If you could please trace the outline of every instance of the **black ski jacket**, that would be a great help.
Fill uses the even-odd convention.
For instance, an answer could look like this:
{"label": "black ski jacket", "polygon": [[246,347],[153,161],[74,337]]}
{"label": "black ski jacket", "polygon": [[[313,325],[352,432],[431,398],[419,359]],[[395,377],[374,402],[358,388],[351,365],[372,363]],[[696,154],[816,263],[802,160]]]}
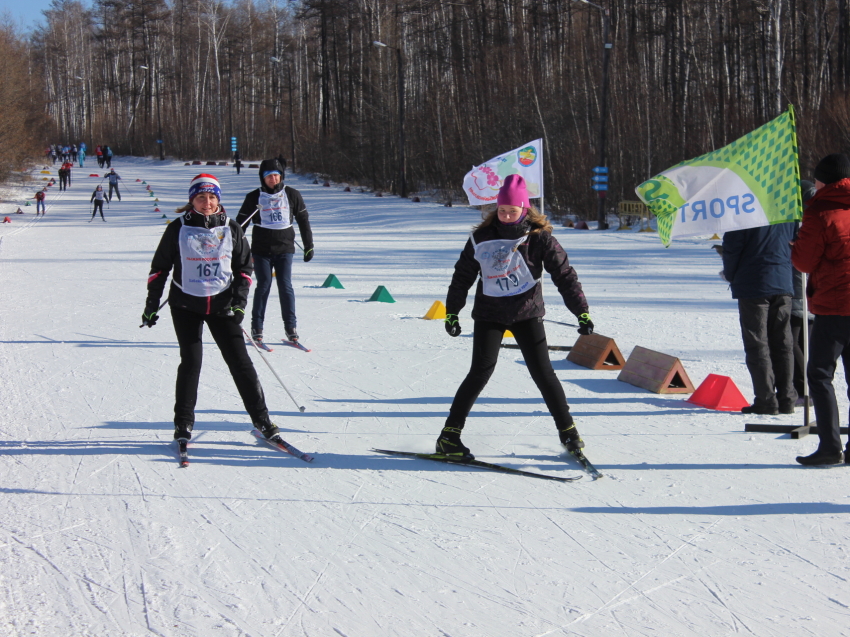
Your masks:
{"label": "black ski jacket", "polygon": [[[446,300],[446,313],[457,315],[466,303],[468,292],[472,285],[478,279],[474,305],[471,315],[474,320],[489,321],[505,325],[545,316],[545,311],[541,280],[529,290],[519,295],[506,297],[493,297],[484,295],[480,278],[480,265],[474,256],[475,252],[472,241],[468,240],[456,264]],[[569,264],[567,255],[559,243],[549,231],[532,232],[528,240],[518,248],[534,279],[541,279],[544,269],[548,272],[569,310],[577,317],[588,312],[588,304],[575,271]],[[496,217],[490,225],[473,231],[473,237],[476,243],[498,239],[518,239],[531,229],[527,221],[519,226],[503,226]]]}
{"label": "black ski jacket", "polygon": [[[227,218],[223,208],[208,218],[192,209],[166,227],[152,261],[147,287],[146,313],[157,310],[170,270],[174,269],[168,297],[170,305],[201,314],[216,314],[227,311],[231,307],[245,309],[247,302],[253,269],[249,246],[242,230],[234,220]],[[178,241],[180,229],[183,225],[210,228],[223,226],[229,224],[232,233],[233,249],[231,265],[233,277],[230,287],[211,297],[197,297],[185,293],[175,284],[174,280],[182,281],[182,266]]]}
{"label": "black ski jacket", "polygon": [[[277,159],[261,161],[259,172],[261,187],[248,193],[245,198],[236,219],[240,226],[250,217],[251,224],[260,222],[259,214],[251,215],[259,208],[260,191],[272,194],[285,190],[288,199],[290,211],[290,222],[295,221],[299,227],[305,253],[314,247],[308,212],[299,191],[284,185],[283,180],[273,189],[269,189],[263,181],[262,176],[265,171],[278,170],[283,178],[284,170]],[[251,252],[261,257],[271,257],[295,252],[295,232],[293,227],[277,230],[255,225],[252,232]]]}

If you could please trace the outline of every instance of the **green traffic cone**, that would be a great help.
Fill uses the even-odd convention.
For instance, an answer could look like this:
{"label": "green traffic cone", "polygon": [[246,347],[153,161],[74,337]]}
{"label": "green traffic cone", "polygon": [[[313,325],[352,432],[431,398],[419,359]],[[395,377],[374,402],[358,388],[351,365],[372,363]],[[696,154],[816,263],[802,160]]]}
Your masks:
{"label": "green traffic cone", "polygon": [[373,294],[368,301],[373,301],[389,303],[395,303],[394,299],[389,292],[384,286],[378,286]]}
{"label": "green traffic cone", "polygon": [[344,287],[339,280],[334,274],[329,274],[324,282],[321,287],[326,288],[344,289]]}

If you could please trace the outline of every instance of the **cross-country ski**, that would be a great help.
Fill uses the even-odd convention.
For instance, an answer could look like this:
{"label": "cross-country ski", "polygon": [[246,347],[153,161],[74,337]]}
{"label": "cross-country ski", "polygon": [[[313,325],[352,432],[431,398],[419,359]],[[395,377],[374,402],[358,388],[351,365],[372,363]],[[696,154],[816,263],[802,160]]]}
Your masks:
{"label": "cross-country ski", "polygon": [[470,459],[456,458],[440,454],[430,454],[378,449],[371,449],[375,452],[389,455],[411,457],[456,465],[486,469],[499,472],[541,479],[563,482],[572,482],[581,479],[582,476],[572,476],[568,477],[560,476],[556,476],[523,470],[499,464],[486,462],[475,459]]}

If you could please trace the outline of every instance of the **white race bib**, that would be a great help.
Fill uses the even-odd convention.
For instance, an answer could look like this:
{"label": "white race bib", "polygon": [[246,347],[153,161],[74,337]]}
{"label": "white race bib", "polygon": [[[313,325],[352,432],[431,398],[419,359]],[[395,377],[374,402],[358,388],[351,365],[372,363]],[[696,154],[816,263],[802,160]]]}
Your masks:
{"label": "white race bib", "polygon": [[528,234],[517,240],[494,240],[486,241],[476,244],[471,234],[470,236],[475,252],[475,259],[480,263],[483,292],[486,296],[497,297],[505,297],[521,294],[532,288],[538,282],[533,277],[524,259],[518,251],[518,247],[528,240]]}
{"label": "white race bib", "polygon": [[182,225],[178,240],[182,266],[182,283],[177,285],[187,294],[198,297],[208,297],[216,295],[228,288],[232,280],[232,259],[233,243],[231,230],[228,223],[223,226],[209,229]]}
{"label": "white race bib", "polygon": [[262,227],[276,230],[285,229],[291,227],[289,202],[284,189],[277,193],[272,194],[261,192],[259,199],[259,214]]}

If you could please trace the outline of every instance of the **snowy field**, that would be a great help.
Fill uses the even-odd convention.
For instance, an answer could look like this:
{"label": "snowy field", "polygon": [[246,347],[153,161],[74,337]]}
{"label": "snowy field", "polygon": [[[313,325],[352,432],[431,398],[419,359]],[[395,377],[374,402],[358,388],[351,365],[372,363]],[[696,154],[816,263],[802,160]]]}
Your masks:
{"label": "snowy field", "polygon": [[[95,169],[74,170],[72,188],[64,194],[51,187],[46,217],[35,219],[33,205],[0,228],[0,635],[79,636],[543,637],[548,636],[850,636],[850,468],[804,469],[793,458],[815,450],[817,438],[744,433],[744,421],[801,425],[803,416],[748,416],[696,408],[679,395],[656,395],[617,381],[615,371],[592,371],[566,362],[564,352],[551,353],[591,459],[607,477],[565,484],[371,453],[373,447],[429,452],[470,362],[471,300],[459,318],[465,334],[452,340],[439,321],[420,320],[435,300],[444,300],[453,266],[478,212],[324,187],[302,177],[286,177],[305,196],[315,236],[316,258],[294,266],[299,332],[311,354],[280,346],[267,358],[306,411],[301,414],[254,351],[253,355],[275,421],[288,441],[317,458],[310,465],[256,442],[235,388],[215,345],[206,344],[191,466],[180,470],[171,444],[173,391],[179,355],[167,308],[154,329],[139,329],[150,259],[173,209],[185,202],[189,179],[203,169],[221,178],[226,209],[234,216],[246,192],[259,185],[255,169],[184,167],[182,163],[116,158],[124,199],[105,210],[107,221],[88,222]],[[599,334],[614,337],[626,357],[636,345],[678,356],[696,386],[711,372],[731,376],[747,398],[752,390],[743,359],[735,302],[717,274],[722,264],[705,237],[663,248],[655,234],[555,230],[580,275]],[[578,475],[581,469],[561,456],[555,428],[517,350],[505,349],[493,378],[471,414],[463,439],[479,459],[556,475]],[[547,318],[575,323],[547,278]],[[267,342],[284,336],[274,289],[266,319]],[[575,329],[548,323],[549,344],[573,345]],[[378,285],[385,285],[397,303],[366,302]],[[328,274],[335,274],[346,289],[321,288]],[[843,375],[836,384],[847,414]]]}

